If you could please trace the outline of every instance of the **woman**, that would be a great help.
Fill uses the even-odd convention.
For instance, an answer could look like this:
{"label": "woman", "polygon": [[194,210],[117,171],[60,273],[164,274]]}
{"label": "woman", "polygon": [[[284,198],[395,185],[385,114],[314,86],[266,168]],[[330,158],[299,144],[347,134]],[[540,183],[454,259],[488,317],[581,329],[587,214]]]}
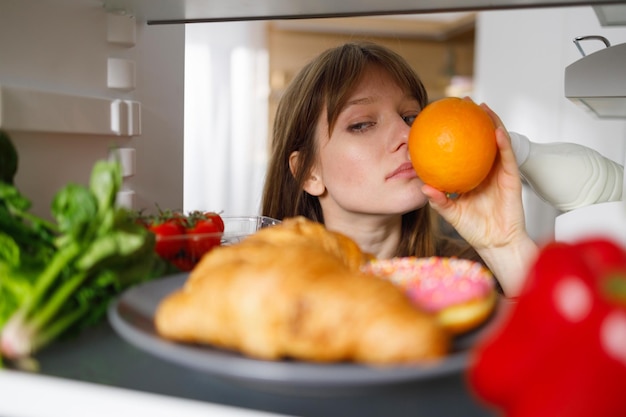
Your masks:
{"label": "woman", "polygon": [[[495,124],[499,156],[487,179],[476,189],[455,199],[423,183],[416,175],[409,161],[407,143],[410,126],[417,115],[428,103],[427,93],[419,78],[404,59],[387,48],[371,43],[349,43],[325,52],[304,67],[291,83],[278,106],[274,127],[273,149],[263,195],[262,210],[264,215],[280,219],[300,215],[324,224],[328,229],[340,232],[354,239],[363,250],[381,258],[397,256],[455,256],[481,260],[493,271],[506,295],[512,297],[517,296],[528,267],[536,255],[538,249],[526,232],[521,197],[521,182],[507,132],[497,115],[484,105]],[[455,228],[470,246],[459,244],[442,236],[436,226],[439,215]]]}

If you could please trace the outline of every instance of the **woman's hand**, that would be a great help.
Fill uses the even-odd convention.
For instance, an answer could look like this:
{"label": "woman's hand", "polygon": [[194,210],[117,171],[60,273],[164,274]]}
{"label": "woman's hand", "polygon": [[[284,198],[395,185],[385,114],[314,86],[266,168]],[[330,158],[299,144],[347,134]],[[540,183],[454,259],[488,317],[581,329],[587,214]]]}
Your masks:
{"label": "woman's hand", "polygon": [[[445,220],[449,222],[466,241],[476,249],[495,274],[507,295],[517,295],[526,272],[537,253],[537,248],[526,232],[522,198],[522,186],[519,172],[508,133],[499,117],[485,104],[480,105],[490,116],[496,127],[496,140],[499,151],[491,171],[482,183],[473,190],[454,198],[449,198],[446,194],[427,185],[423,186],[422,191],[429,198],[430,204]],[[514,269],[522,270],[522,275]]]}

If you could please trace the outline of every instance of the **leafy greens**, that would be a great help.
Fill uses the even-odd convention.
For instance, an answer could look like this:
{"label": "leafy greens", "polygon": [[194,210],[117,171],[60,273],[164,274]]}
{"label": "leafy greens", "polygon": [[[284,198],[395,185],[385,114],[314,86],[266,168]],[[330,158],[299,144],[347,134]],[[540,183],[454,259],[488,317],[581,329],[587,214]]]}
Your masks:
{"label": "leafy greens", "polygon": [[11,184],[0,180],[0,356],[17,362],[30,359],[31,355],[62,335],[77,332],[100,321],[105,315],[109,302],[124,289],[163,273],[163,265],[154,250],[155,236],[135,221],[133,213],[115,204],[115,198],[122,181],[121,168],[118,162],[101,160],[94,165],[88,187],[75,184],[68,184],[56,194],[52,203],[53,223],[28,213],[31,203]]}

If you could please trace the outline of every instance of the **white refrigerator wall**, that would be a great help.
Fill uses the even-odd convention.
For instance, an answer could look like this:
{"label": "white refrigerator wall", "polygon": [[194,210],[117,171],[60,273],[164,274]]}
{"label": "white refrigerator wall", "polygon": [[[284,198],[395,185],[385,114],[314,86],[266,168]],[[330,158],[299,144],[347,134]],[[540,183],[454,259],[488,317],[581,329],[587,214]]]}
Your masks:
{"label": "white refrigerator wall", "polygon": [[[485,102],[497,112],[508,129],[526,135],[534,142],[573,142],[588,146],[623,165],[626,152],[626,119],[599,119],[566,98],[564,94],[564,71],[567,66],[581,58],[580,54],[573,41],[576,36],[603,35],[614,45],[626,42],[626,27],[602,27],[591,7],[481,12],[478,17],[475,68],[475,100]],[[540,200],[530,189],[525,189],[524,195],[527,226],[532,236],[539,242],[553,237],[555,217],[560,213]],[[588,41],[580,43],[588,54],[605,47],[601,42]]]}
{"label": "white refrigerator wall", "polygon": [[[2,106],[0,101],[0,128],[6,128],[16,146],[20,157],[16,185],[33,202],[33,212],[49,218],[49,207],[55,192],[69,182],[87,184],[94,161],[107,157],[111,146],[135,149],[135,174],[125,179],[125,188],[134,192],[134,208],[154,211],[157,205],[166,208],[183,208],[183,156],[184,26],[178,25],[152,27],[136,22],[135,43],[123,45],[107,40],[109,17],[98,0],[1,0],[0,5],[0,90],[20,89],[67,95],[69,103],[77,103],[78,110],[84,110],[83,102],[126,100],[140,103],[141,134],[131,136],[112,133],[84,133],[62,128],[52,132],[38,129],[33,122],[42,116],[38,101],[24,116],[30,118],[18,129],[7,129],[7,105],[3,127]],[[121,59],[134,65],[134,88],[123,90],[114,89],[107,83],[109,59]],[[51,105],[44,108],[46,119],[67,118],[60,105],[55,107],[54,98]],[[95,123],[108,124],[110,116],[106,111],[91,111],[85,119]]]}

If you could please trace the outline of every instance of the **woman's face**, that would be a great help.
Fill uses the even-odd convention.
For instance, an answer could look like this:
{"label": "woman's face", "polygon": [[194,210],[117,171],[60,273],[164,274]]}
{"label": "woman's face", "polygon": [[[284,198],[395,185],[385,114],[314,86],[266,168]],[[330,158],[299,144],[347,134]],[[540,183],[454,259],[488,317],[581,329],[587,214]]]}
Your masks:
{"label": "woman's face", "polygon": [[307,191],[318,196],[326,219],[334,214],[345,215],[350,213],[367,214],[402,214],[425,205],[427,200],[421,191],[422,183],[410,164],[407,145],[410,126],[421,109],[418,101],[399,88],[387,72],[377,66],[372,66],[365,74],[339,115],[329,138],[325,110],[317,122],[317,136],[318,154],[312,177],[318,181],[316,188]]}

